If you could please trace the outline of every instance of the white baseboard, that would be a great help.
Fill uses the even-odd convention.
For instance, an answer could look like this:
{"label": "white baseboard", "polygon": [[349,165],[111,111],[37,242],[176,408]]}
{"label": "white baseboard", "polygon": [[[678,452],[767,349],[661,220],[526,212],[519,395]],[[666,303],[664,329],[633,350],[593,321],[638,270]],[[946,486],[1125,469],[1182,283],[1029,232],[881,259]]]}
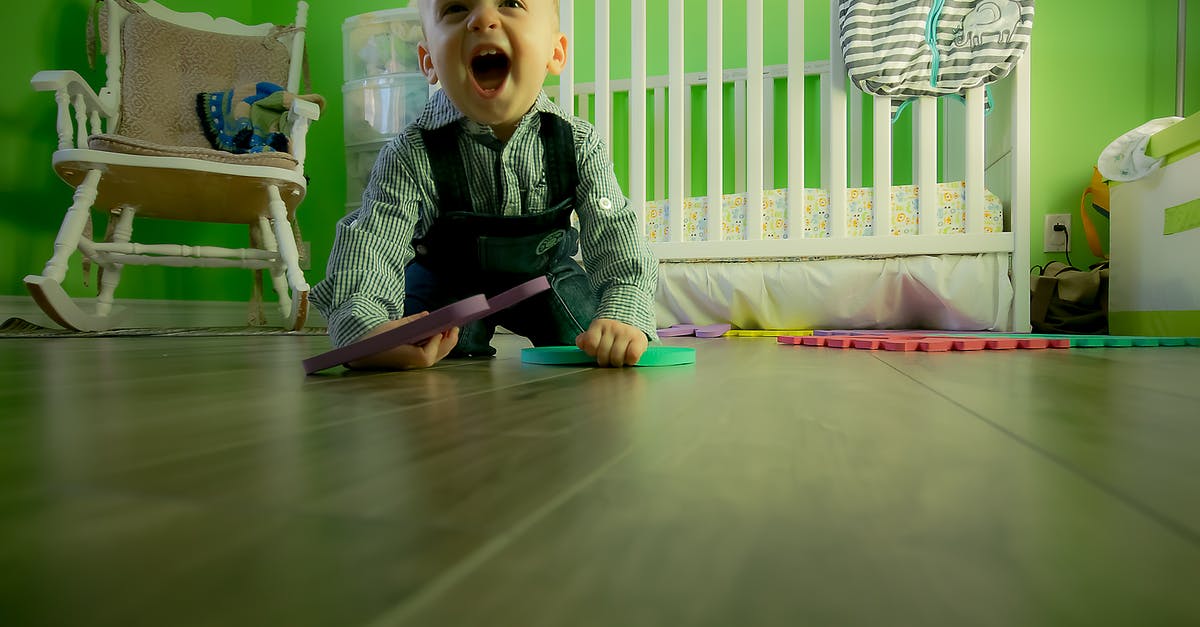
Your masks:
{"label": "white baseboard", "polygon": [[[225,301],[190,301],[117,299],[114,306],[127,308],[128,314],[126,326],[133,328],[190,328],[213,327],[248,327],[249,302]],[[14,316],[52,329],[60,327],[44,314],[30,296],[0,296],[0,322]],[[269,325],[278,325],[281,318],[274,302],[264,302],[263,307]],[[310,305],[305,327],[324,327],[328,322]],[[79,304],[85,308],[93,303],[95,299],[80,299]]]}

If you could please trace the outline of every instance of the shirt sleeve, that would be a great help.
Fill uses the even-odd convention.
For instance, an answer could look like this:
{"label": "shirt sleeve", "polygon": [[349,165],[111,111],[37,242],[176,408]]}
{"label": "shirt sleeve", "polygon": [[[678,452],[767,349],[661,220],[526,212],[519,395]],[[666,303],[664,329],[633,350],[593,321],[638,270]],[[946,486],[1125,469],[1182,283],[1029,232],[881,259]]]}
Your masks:
{"label": "shirt sleeve", "polygon": [[382,148],[370,176],[360,208],[339,220],[324,279],[312,289],[311,300],[328,321],[332,343],[338,347],[351,343],[373,328],[387,321],[401,318],[404,314],[405,284],[405,268],[414,255],[412,242],[418,219],[422,197],[409,164],[405,163],[404,156],[411,153],[404,135]]}
{"label": "shirt sleeve", "polygon": [[597,318],[613,319],[639,328],[652,340],[656,339],[654,296],[657,284],[658,262],[651,252],[638,217],[621,190],[616,178],[612,162],[604,145],[592,126],[576,121],[575,138],[578,158],[579,184],[576,194],[576,210],[579,214],[583,260],[593,289],[599,296]]}

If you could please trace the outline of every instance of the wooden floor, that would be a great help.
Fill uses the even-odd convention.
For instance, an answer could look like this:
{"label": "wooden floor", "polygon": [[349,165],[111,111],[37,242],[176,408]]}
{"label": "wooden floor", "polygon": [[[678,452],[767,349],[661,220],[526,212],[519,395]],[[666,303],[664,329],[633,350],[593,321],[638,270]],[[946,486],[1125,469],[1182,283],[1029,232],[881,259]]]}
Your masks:
{"label": "wooden floor", "polygon": [[1200,617],[1200,348],[1107,349],[933,354],[879,353],[779,346],[771,338],[670,341],[699,349],[696,366],[613,370],[520,365],[518,340],[508,336],[493,360],[452,361],[427,372],[303,375],[300,360],[328,347],[322,337],[1,339],[0,356],[0,626],[480,626],[561,627],[877,625],[1199,625]]}

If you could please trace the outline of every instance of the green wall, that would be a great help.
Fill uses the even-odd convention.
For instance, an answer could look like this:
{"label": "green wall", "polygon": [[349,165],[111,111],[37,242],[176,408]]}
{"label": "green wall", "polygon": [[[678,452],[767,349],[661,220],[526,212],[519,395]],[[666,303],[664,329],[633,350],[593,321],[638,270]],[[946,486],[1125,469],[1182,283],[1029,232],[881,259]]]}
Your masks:
{"label": "green wall", "polygon": [[[1045,213],[1077,213],[1079,193],[1089,180],[1091,164],[1107,142],[1150,118],[1174,114],[1174,43],[1176,3],[1169,0],[1135,3],[1118,0],[1092,0],[1082,12],[1079,3],[1039,1],[1033,50],[1033,233],[1031,239],[1034,263],[1043,262],[1040,224]],[[9,32],[11,50],[18,50],[0,70],[9,95],[0,102],[0,194],[0,295],[24,295],[21,276],[40,270],[49,254],[62,213],[70,201],[70,190],[55,178],[48,163],[55,144],[53,96],[28,89],[28,79],[40,69],[76,69],[95,86],[102,84],[102,71],[86,69],[82,32],[89,0],[44,0],[13,5],[15,23],[29,26]],[[313,269],[307,273],[310,283],[320,279],[332,240],[333,224],[345,211],[342,91],[342,20],[351,15],[405,5],[405,1],[366,0],[310,1],[308,45],[314,90],[326,96],[330,104],[310,133],[307,172],[311,178],[310,192],[299,213],[301,227],[313,246]],[[219,300],[241,300],[249,295],[249,273],[237,270],[194,270],[137,267],[127,271],[117,297]],[[204,11],[250,22],[291,21],[294,0],[166,0],[173,9]],[[182,228],[200,233],[210,245],[232,245],[245,241],[245,231],[216,226],[139,224],[138,233],[148,238]],[[745,18],[726,3],[726,67],[745,66],[741,34]],[[782,41],[786,0],[766,0],[767,41]],[[577,28],[572,48],[581,76],[590,73],[592,33]],[[1200,2],[1192,0],[1190,57],[1193,69],[1200,65]],[[687,29],[703,41],[703,0],[687,0]],[[651,37],[650,73],[666,73],[665,37]],[[1077,265],[1091,263],[1077,218],[1071,256]],[[809,58],[819,58],[829,38],[822,28],[805,39]],[[665,22],[666,2],[649,2],[650,33]],[[809,24],[824,24],[826,3],[810,0],[806,12]],[[686,53],[689,70],[704,66],[704,47],[691,45]],[[1188,113],[1200,107],[1200,80],[1189,85]],[[782,47],[765,50],[765,63],[783,63],[786,53]],[[84,295],[77,267],[66,282],[70,292]],[[628,51],[614,46],[614,67],[628,67]],[[591,1],[576,2],[578,16],[592,16]],[[817,181],[815,160],[809,159],[808,185]],[[695,93],[696,116],[703,116],[704,96]],[[695,169],[694,185],[703,185],[703,165]],[[614,131],[619,139],[627,127],[617,118]],[[619,0],[612,2],[615,12],[624,8]],[[727,173],[725,187],[731,189],[732,174]],[[904,155],[908,148],[898,144],[897,155]],[[817,137],[814,121],[808,136]]]}
{"label": "green wall", "polygon": [[[23,27],[8,30],[10,55],[0,70],[7,96],[0,100],[0,194],[0,295],[26,295],[21,279],[27,274],[40,272],[49,255],[64,212],[71,202],[71,189],[56,178],[50,166],[50,156],[57,144],[56,123],[57,108],[52,93],[33,91],[28,82],[37,71],[48,69],[75,69],[97,90],[104,82],[103,60],[96,69],[88,69],[84,36],[90,0],[44,0],[11,5],[13,23]],[[126,272],[116,296],[127,298],[242,300],[250,296],[250,274],[243,270],[210,270],[137,267]],[[135,223],[135,233],[147,241],[166,241],[184,230],[210,245],[245,245],[246,228],[223,225],[190,225],[142,220]],[[177,10],[209,12],[248,22],[253,20],[251,5],[243,0],[168,0],[168,4]],[[77,257],[64,285],[72,295],[94,295],[95,270],[89,288],[84,287]],[[98,218],[94,229],[102,235],[105,220]]]}

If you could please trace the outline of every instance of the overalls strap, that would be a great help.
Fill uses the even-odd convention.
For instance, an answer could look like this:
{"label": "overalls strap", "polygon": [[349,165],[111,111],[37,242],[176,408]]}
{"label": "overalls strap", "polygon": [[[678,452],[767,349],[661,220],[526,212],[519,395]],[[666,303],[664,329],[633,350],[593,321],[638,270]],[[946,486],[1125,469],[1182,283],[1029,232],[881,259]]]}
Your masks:
{"label": "overalls strap", "polygon": [[565,200],[573,200],[578,183],[578,173],[572,125],[556,115],[546,112],[542,112],[540,134],[545,152],[545,159],[548,207],[555,207]]}
{"label": "overalls strap", "polygon": [[439,198],[436,217],[425,236],[414,243],[416,254],[414,261],[436,268],[449,268],[461,272],[496,272],[506,274],[536,274],[551,266],[562,255],[570,256],[577,250],[578,236],[571,223],[578,177],[572,125],[557,115],[542,112],[539,136],[544,150],[545,210],[519,215],[498,215],[479,213],[469,198],[468,180],[459,144],[461,129],[455,124],[423,133]]}
{"label": "overalls strap", "polygon": [[[462,155],[459,145],[459,127],[454,123],[435,129],[421,131],[429,158],[438,199],[439,212],[474,212],[467,184],[468,180]],[[578,175],[572,125],[553,113],[540,112],[540,137],[544,150],[548,208],[557,206],[565,200],[573,199],[578,183]]]}
{"label": "overalls strap", "polygon": [[453,211],[474,212],[467,184],[468,180],[459,144],[459,126],[453,123],[436,129],[421,131],[429,158],[438,199],[439,211]]}

